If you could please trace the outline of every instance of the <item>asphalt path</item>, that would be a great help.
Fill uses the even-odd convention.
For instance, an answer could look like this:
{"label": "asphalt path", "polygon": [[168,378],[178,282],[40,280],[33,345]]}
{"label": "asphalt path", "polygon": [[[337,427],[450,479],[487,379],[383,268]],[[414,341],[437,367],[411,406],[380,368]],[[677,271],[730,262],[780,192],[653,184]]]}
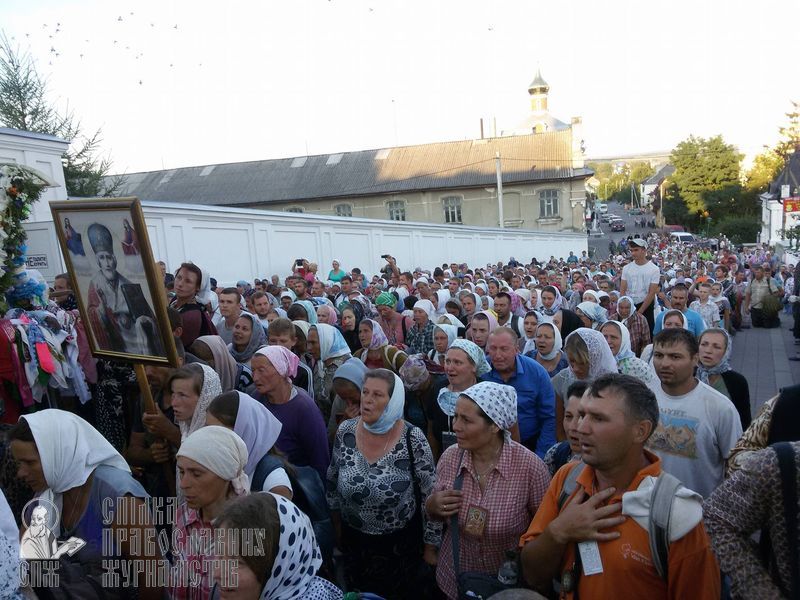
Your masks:
{"label": "asphalt path", "polygon": [[598,225],[602,235],[589,235],[588,242],[589,247],[594,249],[594,256],[599,259],[607,257],[609,254],[608,246],[610,241],[617,243],[622,239],[637,233],[641,236],[649,233],[654,230],[649,228],[635,227],[634,220],[644,218],[651,221],[654,217],[653,212],[647,212],[643,215],[630,216],[622,206],[616,202],[608,202],[608,215],[616,215],[622,218],[625,224],[625,231],[613,232],[612,233],[610,223],[604,223],[600,222]]}

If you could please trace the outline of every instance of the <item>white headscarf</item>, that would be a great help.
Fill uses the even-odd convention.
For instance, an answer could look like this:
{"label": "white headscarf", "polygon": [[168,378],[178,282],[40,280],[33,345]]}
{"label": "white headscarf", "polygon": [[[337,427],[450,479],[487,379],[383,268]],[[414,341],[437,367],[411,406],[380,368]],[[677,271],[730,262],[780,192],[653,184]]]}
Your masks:
{"label": "white headscarf", "polygon": [[543,326],[548,326],[552,328],[554,333],[554,342],[552,350],[548,353],[539,353],[538,355],[544,360],[551,360],[561,353],[563,344],[561,334],[559,328],[555,326],[555,324],[551,322],[544,322],[546,323],[541,323],[537,326],[536,331],[538,333],[539,328]]}
{"label": "white headscarf", "polygon": [[214,299],[217,295],[211,290],[210,283],[210,276],[208,271],[201,269],[202,277],[201,276],[200,288],[196,295],[196,298],[200,304],[206,305],[212,303]]}
{"label": "white headscarf", "polygon": [[426,313],[429,319],[432,319],[436,311],[431,301],[423,299],[424,300],[419,300],[414,304],[413,309],[419,309]]}
{"label": "white headscarf", "polygon": [[73,413],[57,409],[47,409],[27,415],[20,416],[29,424],[39,455],[43,473],[49,488],[38,497],[51,501],[61,513],[62,509],[62,496],[64,492],[84,484],[95,469],[101,465],[107,465],[131,473],[128,464],[116,449],[90,424]]}
{"label": "white headscarf", "polygon": [[230,481],[234,490],[237,495],[246,495],[249,491],[249,479],[244,469],[248,459],[247,447],[242,439],[233,431],[225,427],[210,425],[201,428],[189,435],[181,444],[176,456],[189,458],[212,472],[225,481]]}
{"label": "white headscarf", "polygon": [[282,429],[282,424],[264,405],[245,393],[239,391],[239,404],[234,426],[234,431],[245,443],[248,453],[248,457],[245,472],[249,477],[253,476],[258,462],[271,450],[279,436]]}
{"label": "white headscarf", "polygon": [[452,299],[449,289],[441,289],[436,292],[437,302],[437,306],[435,310],[435,315],[442,315],[446,313],[446,303]]}
{"label": "white headscarf", "polygon": [[191,420],[189,422],[181,421],[178,423],[181,434],[181,441],[185,440],[190,434],[205,426],[207,409],[212,400],[222,393],[221,383],[219,377],[215,371],[208,366],[203,364],[195,363],[203,369],[203,383],[200,395]]}
{"label": "white headscarf", "polygon": [[617,362],[630,358],[635,358],[636,356],[631,347],[631,341],[630,332],[624,324],[616,321],[607,321],[601,329],[607,326],[615,326],[619,331],[621,339],[620,347],[618,352],[614,357]]}
{"label": "white headscarf", "polygon": [[335,585],[315,575],[323,561],[310,520],[294,503],[279,495],[272,494],[277,504],[277,511],[280,521],[280,534],[277,552],[269,578],[261,593],[260,600],[292,600],[301,598],[305,600],[335,600],[343,598],[342,592]]}

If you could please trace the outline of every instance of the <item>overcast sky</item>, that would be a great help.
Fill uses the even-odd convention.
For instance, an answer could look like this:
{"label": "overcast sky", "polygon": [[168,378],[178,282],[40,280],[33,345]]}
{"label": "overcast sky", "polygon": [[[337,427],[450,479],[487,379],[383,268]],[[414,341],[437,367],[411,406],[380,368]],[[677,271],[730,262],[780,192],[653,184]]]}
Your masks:
{"label": "overcast sky", "polygon": [[13,43],[31,51],[58,102],[67,103],[89,131],[102,126],[104,145],[118,172],[124,172],[354,150],[478,137],[481,117],[488,135],[496,118],[498,131],[525,119],[530,108],[527,87],[539,66],[550,87],[550,111],[563,121],[582,115],[587,156],[668,150],[690,134],[705,136],[719,134],[751,156],[775,141],[792,99],[800,100],[800,71],[793,31],[800,19],[798,0],[653,1],[351,0],[176,1],[4,0],[0,4],[0,26]]}

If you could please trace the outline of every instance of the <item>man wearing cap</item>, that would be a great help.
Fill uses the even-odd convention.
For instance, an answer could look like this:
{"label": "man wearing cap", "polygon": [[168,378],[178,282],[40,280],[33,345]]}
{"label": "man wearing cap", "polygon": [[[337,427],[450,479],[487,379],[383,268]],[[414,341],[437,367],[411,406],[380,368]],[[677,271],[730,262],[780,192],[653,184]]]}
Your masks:
{"label": "man wearing cap", "polygon": [[654,327],[654,301],[659,288],[660,276],[660,269],[648,259],[646,250],[647,244],[643,238],[632,238],[630,242],[630,250],[634,260],[623,267],[620,285],[620,296],[628,296],[633,299],[638,313],[643,315],[647,319],[651,334]]}
{"label": "man wearing cap", "polygon": [[[96,258],[99,270],[90,280],[88,292],[88,311],[93,333],[100,349],[121,352],[128,352],[142,354],[152,353],[154,350],[141,346],[149,341],[156,344],[158,336],[154,335],[152,315],[134,315],[123,290],[123,286],[133,286],[126,289],[133,299],[143,298],[141,287],[131,282],[117,271],[117,260],[114,253],[112,235],[108,228],[98,223],[94,223],[88,227],[89,241]],[[148,333],[140,330],[137,326],[145,324],[148,320],[151,331]]]}

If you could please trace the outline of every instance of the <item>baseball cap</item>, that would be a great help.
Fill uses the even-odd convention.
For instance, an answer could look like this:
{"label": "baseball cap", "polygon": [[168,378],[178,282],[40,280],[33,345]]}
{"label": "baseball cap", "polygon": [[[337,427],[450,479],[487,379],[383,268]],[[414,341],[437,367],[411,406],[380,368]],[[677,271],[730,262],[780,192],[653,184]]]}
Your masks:
{"label": "baseball cap", "polygon": [[634,238],[629,242],[632,244],[636,245],[640,247],[645,248],[647,247],[647,243],[644,239],[640,238]]}

